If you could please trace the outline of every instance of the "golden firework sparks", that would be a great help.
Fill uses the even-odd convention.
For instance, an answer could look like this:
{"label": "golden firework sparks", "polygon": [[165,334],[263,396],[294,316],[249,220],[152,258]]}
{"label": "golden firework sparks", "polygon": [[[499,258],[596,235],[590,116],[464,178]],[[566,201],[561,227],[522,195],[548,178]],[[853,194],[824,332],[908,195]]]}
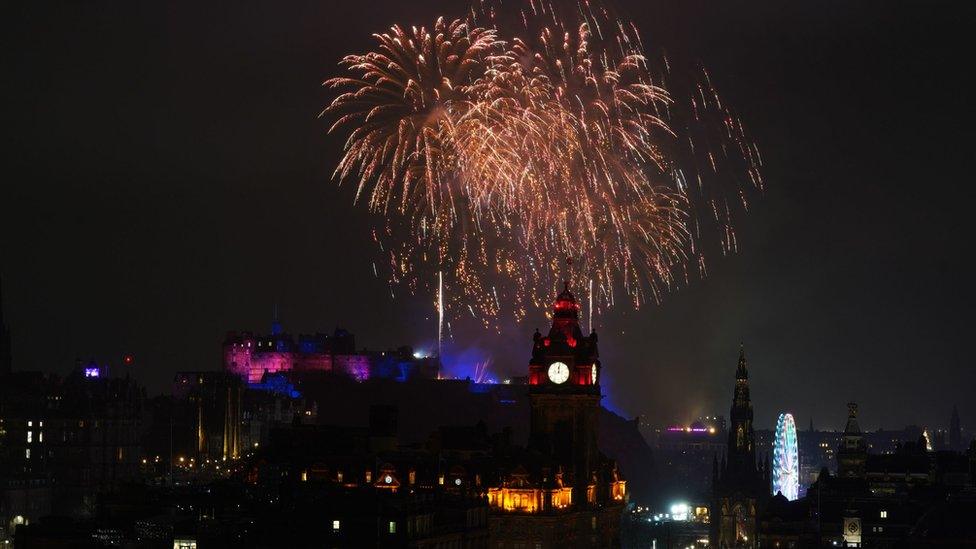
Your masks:
{"label": "golden firework sparks", "polygon": [[[383,216],[385,226],[373,236],[389,260],[389,282],[436,293],[440,318],[448,311],[468,310],[488,326],[501,315],[522,318],[529,309],[543,306],[564,273],[563,260],[573,256],[572,274],[589,281],[596,307],[611,306],[618,288],[636,305],[659,299],[677,285],[687,283],[690,269],[705,273],[702,222],[715,224],[722,253],[735,251],[734,212],[748,208],[746,189],[762,189],[761,158],[742,125],[720,99],[704,69],[684,94],[665,84],[671,71],[666,58],[653,70],[634,25],[610,16],[602,5],[582,0],[572,9],[559,10],[547,2],[527,0],[519,10],[505,12],[491,0],[483,0],[472,9],[467,19],[438,19],[430,29],[393,26],[389,32],[375,35],[377,50],[345,57],[341,63],[347,74],[324,83],[341,92],[322,113],[333,121],[330,131],[349,132],[344,151],[335,173],[338,180],[353,180],[373,211]],[[711,185],[717,174],[727,180]]]}

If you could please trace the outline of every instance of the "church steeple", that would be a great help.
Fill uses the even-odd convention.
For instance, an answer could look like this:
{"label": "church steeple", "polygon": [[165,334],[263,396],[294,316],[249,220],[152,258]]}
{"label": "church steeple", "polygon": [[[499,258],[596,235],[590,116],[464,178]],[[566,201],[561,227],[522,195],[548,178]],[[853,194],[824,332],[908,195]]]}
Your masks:
{"label": "church steeple", "polygon": [[744,348],[741,344],[735,375],[735,385],[730,414],[730,425],[727,451],[721,462],[717,475],[713,472],[713,500],[711,505],[712,527],[710,536],[713,546],[724,547],[751,546],[758,524],[757,510],[771,494],[771,467],[768,454],[761,463],[757,462],[752,406],[749,392],[748,369]]}

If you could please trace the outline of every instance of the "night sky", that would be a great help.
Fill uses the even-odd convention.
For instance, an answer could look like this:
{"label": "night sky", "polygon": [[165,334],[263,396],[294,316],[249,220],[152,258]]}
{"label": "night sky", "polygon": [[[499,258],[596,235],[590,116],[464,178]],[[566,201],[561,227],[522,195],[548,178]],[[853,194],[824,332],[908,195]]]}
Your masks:
{"label": "night sky", "polygon": [[[78,358],[117,363],[125,352],[136,355],[135,375],[154,392],[166,391],[175,371],[219,368],[220,343],[228,329],[268,330],[274,302],[289,332],[331,331],[338,324],[355,333],[360,346],[431,345],[437,330],[430,298],[402,296],[374,277],[366,208],[352,206],[352,187],[339,188],[330,179],[340,145],[316,116],[330,97],[319,83],[335,73],[340,56],[371,47],[370,35],[394,23],[429,24],[439,14],[462,15],[464,2],[289,2],[237,2],[218,7],[199,2],[34,2],[4,5],[2,19],[3,169],[0,198],[0,258],[6,318],[13,331],[14,368],[67,372]],[[849,399],[861,404],[862,426],[893,428],[911,423],[945,428],[953,404],[958,403],[964,427],[976,425],[975,372],[972,345],[972,174],[973,118],[969,108],[973,3],[916,2],[633,1],[619,7],[641,27],[645,44],[665,47],[678,62],[700,60],[750,129],[764,155],[767,192],[738,226],[740,252],[732,258],[712,258],[708,277],[639,312],[618,309],[598,321],[608,406],[625,415],[646,414],[653,422],[686,421],[700,414],[728,414],[739,342],[746,343],[757,425],[772,426],[779,411],[792,411],[801,427],[842,428]],[[456,350],[492,356],[497,374],[521,374],[529,357],[532,330],[546,325],[541,311],[521,326],[511,326],[502,336],[459,323],[454,332]]]}

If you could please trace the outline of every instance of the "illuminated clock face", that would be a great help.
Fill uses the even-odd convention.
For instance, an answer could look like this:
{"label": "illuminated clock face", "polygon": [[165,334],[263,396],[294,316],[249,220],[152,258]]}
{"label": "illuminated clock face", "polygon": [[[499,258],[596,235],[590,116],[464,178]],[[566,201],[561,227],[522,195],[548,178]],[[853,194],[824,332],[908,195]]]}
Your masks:
{"label": "illuminated clock face", "polygon": [[549,378],[553,383],[560,384],[566,382],[569,378],[569,369],[567,365],[561,362],[553,362],[548,369],[548,374]]}
{"label": "illuminated clock face", "polygon": [[597,367],[594,363],[591,368],[591,382],[594,386],[597,382]]}

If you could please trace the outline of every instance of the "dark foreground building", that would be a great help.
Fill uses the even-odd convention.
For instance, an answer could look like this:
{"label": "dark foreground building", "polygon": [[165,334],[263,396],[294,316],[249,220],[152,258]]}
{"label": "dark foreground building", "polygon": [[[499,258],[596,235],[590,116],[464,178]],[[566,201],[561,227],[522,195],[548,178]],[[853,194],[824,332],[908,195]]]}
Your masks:
{"label": "dark foreground building", "polygon": [[23,524],[49,513],[89,517],[94,511],[98,495],[140,477],[142,413],[145,397],[144,390],[127,377],[109,377],[104,366],[80,365],[66,377],[36,372],[17,372],[4,376],[0,385],[0,478],[5,486],[3,514],[12,516],[7,520]]}

